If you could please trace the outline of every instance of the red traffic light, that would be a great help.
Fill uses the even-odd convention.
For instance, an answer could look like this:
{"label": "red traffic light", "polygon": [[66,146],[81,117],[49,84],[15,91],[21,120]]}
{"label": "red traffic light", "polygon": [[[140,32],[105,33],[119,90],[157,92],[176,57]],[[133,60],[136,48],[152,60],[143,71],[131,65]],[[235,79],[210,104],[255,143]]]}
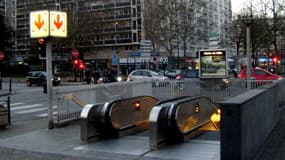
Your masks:
{"label": "red traffic light", "polygon": [[278,59],[279,58],[274,57],[273,60],[274,63],[277,63]]}
{"label": "red traffic light", "polygon": [[42,44],[40,45],[44,44],[44,39],[43,38],[39,38],[38,40],[39,44]]}
{"label": "red traffic light", "polygon": [[84,69],[84,67],[85,67],[83,63],[80,63],[79,67],[80,69]]}
{"label": "red traffic light", "polygon": [[74,60],[73,62],[76,66],[78,64],[78,60]]}

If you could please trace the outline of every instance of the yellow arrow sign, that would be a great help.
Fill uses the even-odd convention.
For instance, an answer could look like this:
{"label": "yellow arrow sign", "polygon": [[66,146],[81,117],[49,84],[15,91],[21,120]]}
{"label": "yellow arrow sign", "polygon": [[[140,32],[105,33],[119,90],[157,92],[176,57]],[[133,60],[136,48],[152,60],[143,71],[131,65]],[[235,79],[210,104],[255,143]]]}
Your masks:
{"label": "yellow arrow sign", "polygon": [[47,11],[35,11],[30,13],[30,35],[32,38],[47,37],[49,36],[49,12]]}

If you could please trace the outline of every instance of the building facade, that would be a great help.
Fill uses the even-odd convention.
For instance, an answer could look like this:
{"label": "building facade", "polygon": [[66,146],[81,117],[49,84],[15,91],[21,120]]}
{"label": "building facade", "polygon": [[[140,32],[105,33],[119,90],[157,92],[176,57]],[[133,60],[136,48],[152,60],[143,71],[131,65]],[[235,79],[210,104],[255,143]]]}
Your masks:
{"label": "building facade", "polygon": [[[157,43],[153,46],[151,39],[147,35],[148,30],[145,27],[145,23],[147,7],[147,0],[39,0],[35,1],[31,0],[6,0],[6,13],[9,18],[9,21],[14,31],[14,40],[13,51],[16,60],[24,60],[32,58],[38,55],[37,39],[31,39],[29,33],[29,15],[31,11],[45,9],[66,11],[68,15],[68,38],[64,39],[57,39],[53,41],[53,61],[60,61],[71,62],[71,53],[73,49],[77,49],[80,53],[80,57],[95,67],[101,67],[112,66],[112,54],[118,54],[122,66],[137,63],[149,64],[155,62],[154,58],[158,63],[167,62],[169,57],[177,57],[182,61],[189,57],[197,57],[197,52],[201,49],[213,47],[207,33],[218,33],[215,47],[222,48],[226,47],[229,40],[228,32],[229,28],[228,24],[231,18],[231,0],[207,0],[197,1],[197,6],[199,6],[199,13],[203,20],[195,27],[193,36],[187,44],[187,48],[183,47],[181,38],[175,38],[170,42],[172,46],[171,52]],[[177,0],[178,4],[181,1]]]}
{"label": "building facade", "polygon": [[208,13],[209,31],[209,47],[212,48],[221,48],[226,49],[230,52],[230,46],[232,46],[230,42],[230,25],[232,20],[231,1],[232,0],[209,0],[209,5],[208,9],[209,15]]}

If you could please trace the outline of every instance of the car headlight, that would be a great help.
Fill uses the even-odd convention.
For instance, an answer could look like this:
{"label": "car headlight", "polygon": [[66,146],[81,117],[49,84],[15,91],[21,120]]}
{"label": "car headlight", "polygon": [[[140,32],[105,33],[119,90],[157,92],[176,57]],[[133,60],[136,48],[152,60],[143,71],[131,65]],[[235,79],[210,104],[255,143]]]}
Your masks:
{"label": "car headlight", "polygon": [[222,80],[224,83],[229,84],[229,80],[227,79],[222,79]]}
{"label": "car headlight", "polygon": [[120,82],[122,81],[122,77],[118,76],[120,77],[117,77],[117,81]]}

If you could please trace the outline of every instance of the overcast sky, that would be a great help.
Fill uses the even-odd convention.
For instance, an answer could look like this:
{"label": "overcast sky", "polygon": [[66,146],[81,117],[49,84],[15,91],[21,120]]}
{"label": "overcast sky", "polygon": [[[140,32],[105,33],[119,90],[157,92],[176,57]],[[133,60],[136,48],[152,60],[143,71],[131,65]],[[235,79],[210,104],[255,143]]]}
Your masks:
{"label": "overcast sky", "polygon": [[240,12],[243,7],[244,9],[246,2],[246,0],[232,0],[232,11],[235,13]]}

